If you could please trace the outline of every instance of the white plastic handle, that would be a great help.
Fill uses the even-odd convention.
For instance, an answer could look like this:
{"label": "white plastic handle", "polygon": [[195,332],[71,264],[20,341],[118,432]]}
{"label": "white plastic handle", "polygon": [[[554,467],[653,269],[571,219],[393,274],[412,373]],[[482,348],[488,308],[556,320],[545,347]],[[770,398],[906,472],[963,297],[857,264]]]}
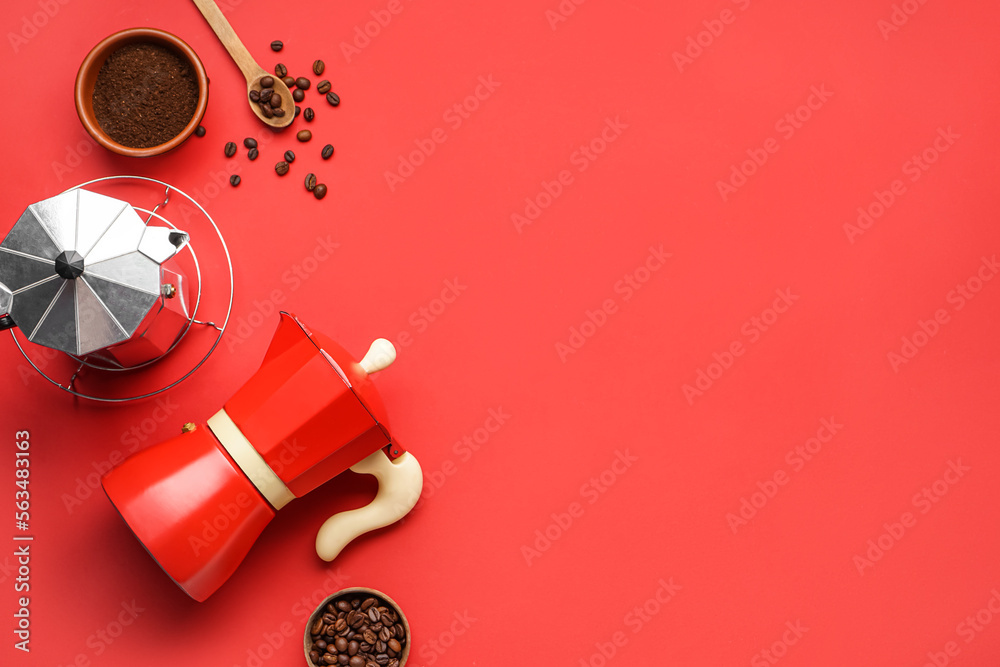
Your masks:
{"label": "white plastic handle", "polygon": [[360,362],[360,364],[366,373],[372,374],[388,367],[396,360],[396,350],[391,342],[383,338],[379,338],[372,343],[369,350]]}
{"label": "white plastic handle", "polygon": [[364,507],[339,513],[327,519],[318,531],[316,542],[317,555],[324,560],[332,561],[350,541],[365,533],[391,524],[406,515],[418,501],[422,490],[423,477],[421,468],[416,458],[407,451],[392,462],[382,450],[378,450],[351,468],[353,472],[374,475],[380,484],[374,501]]}

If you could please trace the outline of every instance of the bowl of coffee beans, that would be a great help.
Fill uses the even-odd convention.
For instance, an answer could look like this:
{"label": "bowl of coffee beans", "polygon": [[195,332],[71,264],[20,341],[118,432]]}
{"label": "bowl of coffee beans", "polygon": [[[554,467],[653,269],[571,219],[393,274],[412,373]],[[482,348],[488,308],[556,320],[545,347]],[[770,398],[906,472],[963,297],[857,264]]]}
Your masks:
{"label": "bowl of coffee beans", "polygon": [[183,40],[165,31],[149,28],[133,28],[116,33],[99,42],[85,58],[78,72],[75,87],[75,102],[78,115],[87,132],[101,145],[113,152],[132,157],[147,157],[165,153],[177,147],[193,134],[203,118],[207,106],[209,81],[203,65],[194,51]]}
{"label": "bowl of coffee beans", "polygon": [[353,667],[404,667],[410,651],[410,629],[407,619],[394,601],[381,592],[366,588],[348,588],[331,595],[319,605],[307,622],[304,639],[305,654],[308,667],[323,667],[329,665]]}

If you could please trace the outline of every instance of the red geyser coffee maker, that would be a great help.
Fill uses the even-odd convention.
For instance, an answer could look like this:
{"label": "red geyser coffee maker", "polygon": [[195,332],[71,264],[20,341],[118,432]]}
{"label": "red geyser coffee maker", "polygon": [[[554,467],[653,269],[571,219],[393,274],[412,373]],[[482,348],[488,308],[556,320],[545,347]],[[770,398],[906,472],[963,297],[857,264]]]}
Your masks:
{"label": "red geyser coffee maker", "polygon": [[317,554],[326,561],[335,558],[349,541],[364,533],[391,524],[409,512],[419,499],[423,478],[419,463],[390,436],[385,409],[369,375],[391,364],[396,354],[389,340],[377,339],[360,363],[330,338],[311,332],[293,316],[282,312],[279,326],[258,372],[204,425],[186,425],[184,434],[132,455],[102,479],[106,493],[132,531],[164,571],[192,598],[203,602],[230,577],[277,510],[348,469],[377,477],[379,492],[369,506],[332,515],[319,530],[316,541]]}

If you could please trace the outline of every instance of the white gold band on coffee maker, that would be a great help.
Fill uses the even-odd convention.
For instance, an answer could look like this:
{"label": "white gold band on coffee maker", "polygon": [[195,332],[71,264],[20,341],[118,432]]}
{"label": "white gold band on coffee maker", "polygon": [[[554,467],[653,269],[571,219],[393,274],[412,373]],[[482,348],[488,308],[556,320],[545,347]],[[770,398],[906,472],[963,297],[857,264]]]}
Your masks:
{"label": "white gold band on coffee maker", "polygon": [[280,478],[270,467],[223,408],[208,420],[207,424],[220,443],[248,478],[256,487],[274,509],[279,510],[295,497]]}

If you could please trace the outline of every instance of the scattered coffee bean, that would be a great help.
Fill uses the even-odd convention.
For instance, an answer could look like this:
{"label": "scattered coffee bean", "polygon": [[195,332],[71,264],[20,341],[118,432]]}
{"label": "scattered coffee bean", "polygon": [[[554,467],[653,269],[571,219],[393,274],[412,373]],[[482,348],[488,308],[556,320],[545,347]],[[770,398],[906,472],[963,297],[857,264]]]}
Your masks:
{"label": "scattered coffee bean", "polygon": [[261,88],[273,88],[275,79],[270,76],[266,76],[261,78],[259,83]]}
{"label": "scattered coffee bean", "polygon": [[248,137],[243,140],[243,146],[249,149],[257,147],[257,142],[254,138]]}
{"label": "scattered coffee bean", "polygon": [[287,76],[287,67],[281,63],[276,63],[274,70],[275,75],[280,78],[283,78]]}
{"label": "scattered coffee bean", "polygon": [[206,129],[201,125],[199,125],[196,129],[194,133],[197,137],[204,137],[206,133]]}
{"label": "scattered coffee bean", "polygon": [[[295,158],[295,153],[291,150],[286,150],[284,154],[284,160],[289,163],[294,162]],[[329,622],[334,622],[333,620]]]}
{"label": "scattered coffee bean", "polygon": [[235,187],[240,185],[241,179],[239,175],[238,175],[233,174],[230,178],[230,182],[231,186]]}
{"label": "scattered coffee bean", "polygon": [[312,136],[311,131],[307,130],[302,130],[297,133],[296,138],[301,142],[307,142],[311,140]]}
{"label": "scattered coffee bean", "polygon": [[327,100],[330,105],[335,107],[340,104],[340,99],[338,95],[333,92],[329,92],[326,96]]}
{"label": "scattered coffee bean", "polygon": [[296,118],[300,115],[301,111],[301,107],[297,105],[295,105],[294,117],[296,117]]}
{"label": "scattered coffee bean", "polygon": [[306,190],[312,192],[315,188],[317,184],[317,179],[314,173],[309,173],[305,178],[304,182]]}
{"label": "scattered coffee bean", "polygon": [[323,60],[317,59],[313,64],[312,69],[314,73],[318,76],[324,72],[325,68],[325,64]]}
{"label": "scattered coffee bean", "polygon": [[259,155],[258,148],[254,147],[249,150],[247,155],[248,159],[252,161],[256,160]]}
{"label": "scattered coffee bean", "polygon": [[300,103],[304,100],[305,94],[302,89],[297,88],[292,91],[292,97],[295,102]]}
{"label": "scattered coffee bean", "polygon": [[260,101],[260,91],[255,89],[249,92],[249,97],[252,102],[257,103]]}
{"label": "scattered coffee bean", "polygon": [[279,161],[275,166],[275,170],[280,177],[288,173],[289,169],[289,164],[285,161]]}
{"label": "scattered coffee bean", "polygon": [[327,144],[322,148],[321,155],[322,159],[327,160],[333,156],[334,152],[334,148],[331,144]]}
{"label": "scattered coffee bean", "polygon": [[318,93],[325,95],[330,91],[332,86],[330,81],[324,79],[318,83],[316,89]]}
{"label": "scattered coffee bean", "polygon": [[296,87],[302,90],[308,90],[311,84],[309,79],[305,77],[300,77],[295,79],[295,83]]}
{"label": "scattered coffee bean", "polygon": [[225,144],[224,152],[226,157],[230,158],[234,156],[237,150],[237,145],[233,142],[230,141]]}
{"label": "scattered coffee bean", "polygon": [[274,52],[278,52],[282,50],[283,46],[283,42],[279,40],[271,41],[270,47]]}
{"label": "scattered coffee bean", "polygon": [[[326,196],[327,192],[327,186],[324,184],[317,184],[313,190],[313,193],[316,199],[321,200]],[[359,626],[363,624],[364,616],[359,616],[356,620]]]}
{"label": "scattered coffee bean", "polygon": [[291,77],[286,75],[281,78],[282,82],[290,89],[295,86],[295,80]]}
{"label": "scattered coffee bean", "polygon": [[314,110],[310,107],[308,107],[303,111],[305,122],[311,122],[314,120],[315,114]]}

